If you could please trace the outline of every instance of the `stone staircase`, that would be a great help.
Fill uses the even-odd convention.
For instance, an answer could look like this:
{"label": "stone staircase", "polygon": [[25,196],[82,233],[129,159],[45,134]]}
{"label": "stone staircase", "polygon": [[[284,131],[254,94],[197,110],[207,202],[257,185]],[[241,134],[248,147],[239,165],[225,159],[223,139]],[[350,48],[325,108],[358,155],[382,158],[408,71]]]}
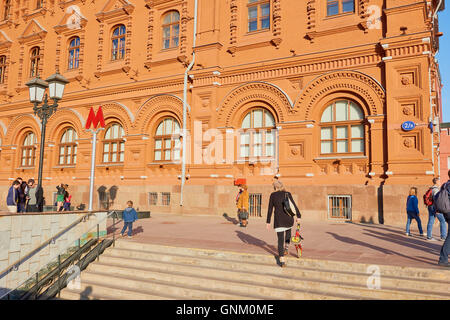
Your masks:
{"label": "stone staircase", "polygon": [[431,269],[388,266],[379,266],[380,284],[379,289],[370,289],[367,284],[369,278],[372,274],[369,265],[333,261],[287,258],[287,267],[281,268],[276,265],[275,257],[268,255],[246,254],[199,249],[194,249],[147,244],[120,239],[116,241],[115,247],[110,247],[101,255],[99,260],[92,263],[81,273],[81,289],[73,290],[66,288],[61,292],[60,299],[148,299],[152,300],[165,299],[218,299],[222,300],[239,299],[281,299],[285,300],[298,299],[421,299],[450,299],[450,271],[445,269]]}

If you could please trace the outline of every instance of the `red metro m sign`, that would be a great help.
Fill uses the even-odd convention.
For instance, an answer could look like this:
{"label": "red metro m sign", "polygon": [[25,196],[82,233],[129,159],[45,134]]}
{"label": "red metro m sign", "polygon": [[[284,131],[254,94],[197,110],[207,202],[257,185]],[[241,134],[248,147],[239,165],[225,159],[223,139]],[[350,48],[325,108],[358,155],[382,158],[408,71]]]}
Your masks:
{"label": "red metro m sign", "polygon": [[101,106],[100,106],[97,112],[97,114],[96,115],[92,106],[91,108],[87,119],[85,128],[88,130],[90,129],[91,125],[93,125],[93,127],[94,131],[97,127],[99,123],[100,125],[100,127],[104,128],[105,126],[104,118]]}

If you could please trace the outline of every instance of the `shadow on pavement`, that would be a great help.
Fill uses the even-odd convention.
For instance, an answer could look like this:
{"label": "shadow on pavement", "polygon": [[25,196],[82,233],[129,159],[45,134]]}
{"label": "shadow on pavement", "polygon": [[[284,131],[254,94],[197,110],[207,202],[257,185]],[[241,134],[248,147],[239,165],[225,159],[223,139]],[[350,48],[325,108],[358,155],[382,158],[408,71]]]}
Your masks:
{"label": "shadow on pavement", "polygon": [[239,221],[235,218],[233,218],[229,217],[227,213],[224,213],[223,215],[226,220],[230,222],[231,222],[236,225],[237,224],[239,224]]}
{"label": "shadow on pavement", "polygon": [[327,234],[329,234],[335,238],[336,240],[354,245],[357,245],[381,252],[387,255],[394,255],[398,256],[423,263],[429,264],[432,265],[436,265],[436,262],[424,259],[418,259],[415,257],[408,256],[392,250],[378,246],[377,246],[351,238],[342,236],[331,232],[327,232]]}
{"label": "shadow on pavement", "polygon": [[243,232],[239,231],[235,231],[239,239],[244,243],[252,245],[259,247],[263,249],[274,256],[277,260],[278,256],[278,253],[276,248],[272,245],[267,244],[265,241],[261,240]]}

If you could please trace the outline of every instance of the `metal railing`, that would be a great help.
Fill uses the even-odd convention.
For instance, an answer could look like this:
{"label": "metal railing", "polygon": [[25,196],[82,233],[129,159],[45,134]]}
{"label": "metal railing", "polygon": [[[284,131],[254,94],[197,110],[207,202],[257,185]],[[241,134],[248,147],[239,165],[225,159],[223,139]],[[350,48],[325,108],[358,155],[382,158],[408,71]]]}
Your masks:
{"label": "metal railing", "polygon": [[[68,284],[60,281],[63,270],[73,263],[77,259],[81,267],[85,268],[92,260],[81,258],[82,255],[95,244],[97,249],[94,257],[98,260],[99,255],[107,246],[115,244],[115,231],[112,232],[112,240],[105,241],[108,236],[108,228],[106,225],[106,233],[104,238],[100,243],[100,224],[111,218],[113,219],[112,227],[115,226],[118,216],[116,211],[111,211],[102,219],[89,229],[83,231],[81,235],[76,238],[75,242],[67,245],[55,255],[51,257],[45,267],[42,267],[30,277],[24,281],[20,282],[19,285],[11,289],[5,288],[3,293],[0,292],[0,299],[28,299],[31,297],[38,298],[41,289],[53,281],[56,275],[58,278],[58,292]],[[88,212],[82,217],[78,219],[24,256],[4,270],[0,275],[0,279],[13,272],[17,272],[19,266],[46,247],[54,243],[57,239],[83,221],[85,221],[97,213],[103,213],[106,211],[98,211],[96,212]],[[82,239],[93,230],[96,230],[96,239],[89,240],[81,247]],[[77,242],[77,246],[74,248],[73,244]],[[93,258],[91,253],[90,258]]]}

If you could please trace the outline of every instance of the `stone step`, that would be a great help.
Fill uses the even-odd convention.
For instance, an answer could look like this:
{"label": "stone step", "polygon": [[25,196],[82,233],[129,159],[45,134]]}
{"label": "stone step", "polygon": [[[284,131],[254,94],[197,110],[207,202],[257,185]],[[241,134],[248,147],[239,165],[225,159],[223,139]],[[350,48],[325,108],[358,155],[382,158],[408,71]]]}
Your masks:
{"label": "stone step", "polygon": [[[301,280],[314,280],[326,282],[345,283],[352,285],[363,286],[367,289],[367,280],[370,274],[347,271],[339,271],[306,267],[292,267],[290,263],[285,268],[281,268],[274,264],[235,261],[231,260],[215,259],[181,255],[169,253],[163,255],[159,253],[155,253],[148,251],[140,251],[116,248],[112,248],[101,256],[101,262],[106,264],[111,262],[129,266],[135,263],[139,266],[144,266],[155,263],[161,263],[168,268],[175,268],[178,264],[183,271],[190,266],[206,269],[211,268],[219,270],[229,270],[238,271],[244,274],[261,275]],[[450,283],[446,282],[420,279],[414,278],[407,278],[387,276],[382,276],[380,285],[382,289],[388,290],[405,291],[418,291],[424,294],[432,294],[440,296],[444,295],[450,298]]]}
{"label": "stone step", "polygon": [[144,292],[136,289],[128,290],[119,285],[118,281],[112,281],[107,284],[91,281],[86,281],[84,278],[79,289],[72,289],[66,288],[62,290],[59,299],[76,300],[149,300],[167,300],[180,299],[180,297],[173,297],[166,295],[162,295],[148,290]]}
{"label": "stone step", "polygon": [[[250,300],[259,299],[256,297],[232,294],[211,289],[201,289],[187,285],[182,285],[171,282],[162,281],[158,279],[146,279],[136,276],[136,272],[132,270],[133,275],[129,276],[114,274],[97,273],[89,270],[95,263],[90,265],[87,269],[82,272],[81,277],[82,282],[86,281],[90,283],[99,284],[108,288],[111,284],[115,284],[124,290],[133,292],[137,291],[142,292],[151,292],[151,294],[156,294],[173,297],[177,297],[177,299],[212,300]],[[117,297],[114,299],[124,299],[121,297]],[[95,291],[95,286],[92,287]]]}
{"label": "stone step", "polygon": [[[118,274],[129,276],[136,273],[142,278],[153,277],[160,279],[166,278],[176,282],[181,281],[186,284],[204,284],[210,286],[212,282],[221,289],[239,292],[244,289],[244,293],[262,295],[266,298],[295,299],[302,299],[305,291],[310,293],[314,292],[319,295],[316,299],[323,299],[323,296],[334,296],[338,298],[357,299],[394,299],[398,300],[423,299],[437,299],[442,297],[438,294],[427,292],[416,292],[383,288],[375,290],[369,289],[366,284],[360,285],[339,281],[325,281],[321,279],[313,279],[306,277],[264,274],[253,272],[243,272],[239,270],[225,270],[219,265],[214,268],[180,264],[169,264],[165,262],[124,258],[110,257],[105,256],[101,258],[100,262],[92,265],[91,270],[96,272]],[[299,291],[302,297],[297,297]]]}
{"label": "stone step", "polygon": [[[116,241],[115,247],[133,250],[148,251],[156,253],[175,254],[187,256],[204,257],[211,259],[233,260],[236,261],[261,263],[274,264],[274,256],[270,255],[254,254],[223,251],[204,249],[178,247],[158,245],[128,241],[125,239],[120,239]],[[401,275],[406,278],[417,278],[440,281],[445,281],[450,283],[450,271],[442,268],[424,268],[408,267],[385,265],[379,265],[381,276],[390,276],[397,277]],[[311,259],[303,257],[299,259],[294,257],[287,257],[287,264],[293,267],[306,267],[338,271],[350,271],[360,273],[366,273],[371,264],[366,264],[350,262]]]}
{"label": "stone step", "polygon": [[90,266],[89,272],[93,272],[97,274],[105,274],[147,281],[157,280],[178,286],[179,285],[204,290],[214,290],[228,293],[233,295],[248,296],[263,299],[281,299],[285,300],[308,299],[356,299],[361,298],[356,290],[353,295],[345,294],[345,288],[336,293],[337,291],[328,288],[328,284],[317,282],[294,282],[288,279],[284,279],[282,284],[274,283],[267,285],[265,280],[262,280],[263,276],[259,276],[259,281],[254,279],[256,277],[251,274],[242,274],[238,272],[219,272],[213,269],[207,270],[197,274],[170,270],[159,269],[155,268],[151,265],[146,268],[117,266],[118,265],[107,265],[99,263],[95,263]]}

